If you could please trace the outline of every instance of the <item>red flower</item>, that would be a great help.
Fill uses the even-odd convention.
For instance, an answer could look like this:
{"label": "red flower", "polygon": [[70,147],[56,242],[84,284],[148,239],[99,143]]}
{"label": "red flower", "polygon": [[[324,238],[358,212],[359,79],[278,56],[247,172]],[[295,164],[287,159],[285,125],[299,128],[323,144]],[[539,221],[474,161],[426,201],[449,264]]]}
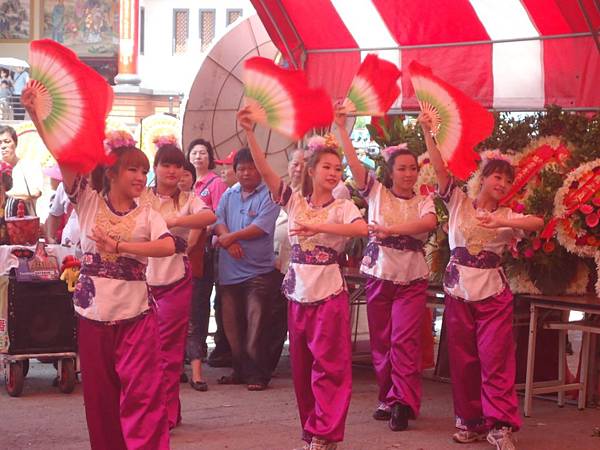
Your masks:
{"label": "red flower", "polygon": [[585,204],[584,204],[580,206],[579,209],[582,213],[587,215],[593,212],[594,210],[594,209],[591,205]]}
{"label": "red flower", "polygon": [[598,213],[594,212],[592,213],[587,215],[586,218],[586,223],[588,227],[593,228],[597,226],[600,221],[600,217],[599,217]]}
{"label": "red flower", "polygon": [[592,203],[596,206],[600,207],[600,196],[599,196],[592,198]]}
{"label": "red flower", "polygon": [[524,257],[529,259],[533,257],[534,256],[534,252],[532,248],[527,248],[524,252]]}
{"label": "red flower", "polygon": [[552,253],[555,249],[555,245],[553,241],[547,241],[543,246],[543,251],[546,253]]}
{"label": "red flower", "polygon": [[537,251],[538,250],[542,247],[542,243],[540,238],[534,238],[532,241],[532,246],[533,250]]}
{"label": "red flower", "polygon": [[517,202],[518,203],[515,203],[513,207],[513,211],[517,213],[523,213],[525,209],[525,205]]}

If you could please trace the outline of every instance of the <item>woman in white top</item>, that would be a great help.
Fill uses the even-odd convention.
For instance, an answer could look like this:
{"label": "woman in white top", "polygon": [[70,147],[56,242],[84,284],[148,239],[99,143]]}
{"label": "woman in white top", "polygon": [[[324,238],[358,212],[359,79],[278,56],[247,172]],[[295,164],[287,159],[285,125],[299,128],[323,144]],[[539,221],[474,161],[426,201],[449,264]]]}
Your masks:
{"label": "woman in white top", "polygon": [[361,270],[368,278],[365,286],[372,358],[379,390],[379,405],[374,414],[375,420],[389,420],[389,426],[394,432],[407,429],[409,419],[418,417],[421,399],[421,331],[426,305],[426,293],[429,271],[425,258],[423,247],[429,233],[437,227],[437,221],[432,197],[415,193],[414,188],[418,175],[418,164],[416,156],[404,146],[385,148],[383,152],[386,159],[385,173],[386,179],[383,184],[378,181],[373,173],[369,173],[358,158],[345,128],[346,117],[341,107],[336,112],[336,120],[341,136],[342,145],[356,185],[368,204],[370,238],[362,261]]}
{"label": "woman in white top", "polygon": [[246,133],[255,164],[275,199],[288,212],[291,257],[282,292],[289,298],[288,322],[292,373],[303,432],[302,438],[310,444],[305,447],[314,450],[333,450],[343,440],[345,424],[351,393],[351,349],[348,296],[338,259],[349,237],[367,235],[367,226],[357,207],[350,200],[334,199],[332,192],[341,179],[342,169],[341,159],[335,148],[325,146],[313,152],[305,162],[303,192],[294,191],[280,179],[267,162],[253,132],[252,110],[245,108],[238,113],[238,118]]}
{"label": "woman in white top", "polygon": [[165,144],[159,148],[154,159],[155,186],[147,191],[139,202],[147,202],[162,216],[175,240],[176,254],[167,258],[149,258],[147,276],[151,291],[158,305],[158,318],[164,373],[164,383],[166,390],[169,428],[173,428],[181,422],[179,391],[179,384],[190,314],[192,291],[192,274],[186,252],[191,229],[202,229],[216,221],[216,216],[205,204],[202,200],[191,191],[181,192],[178,185],[184,171],[185,157],[182,151],[173,144]]}
{"label": "woman in white top", "polygon": [[439,194],[449,210],[449,241],[451,256],[444,278],[445,302],[445,321],[448,333],[448,346],[455,413],[462,428],[452,436],[457,443],[469,443],[485,438],[499,449],[515,450],[512,432],[518,430],[521,425],[515,388],[516,362],[512,325],[513,317],[513,297],[500,264],[503,252],[514,239],[520,239],[526,231],[539,230],[543,225],[543,219],[513,212],[510,208],[500,206],[500,201],[507,193],[514,179],[514,167],[505,159],[491,159],[482,163],[480,192],[472,199],[462,191],[450,175],[431,134],[431,117],[425,113],[419,118],[424,134],[431,162],[437,175]]}
{"label": "woman in white top", "polygon": [[82,264],[80,277],[74,294],[75,310],[80,317],[78,335],[86,414],[92,449],[111,449],[122,450],[141,448],[162,450],[169,448],[168,425],[160,353],[156,351],[160,344],[157,317],[145,276],[148,257],[171,256],[175,250],[175,244],[162,217],[147,205],[137,205],[134,200],[144,191],[149,163],[142,151],[130,146],[114,149],[118,161],[107,170],[108,189],[102,194],[92,190],[86,178],[72,172],[67,167],[61,167],[66,190],[78,216],[81,232]]}

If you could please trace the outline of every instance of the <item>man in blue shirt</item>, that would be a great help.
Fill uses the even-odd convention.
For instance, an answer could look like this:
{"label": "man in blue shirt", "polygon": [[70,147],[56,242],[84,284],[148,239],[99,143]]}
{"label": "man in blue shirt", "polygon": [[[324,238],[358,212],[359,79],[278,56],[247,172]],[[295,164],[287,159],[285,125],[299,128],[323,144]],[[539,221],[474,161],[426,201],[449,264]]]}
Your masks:
{"label": "man in blue shirt", "polygon": [[226,337],[231,345],[233,374],[218,381],[222,384],[248,384],[248,390],[264,390],[270,381],[271,371],[268,355],[268,333],[272,305],[280,288],[275,267],[273,243],[275,224],[280,208],[271,200],[268,188],[264,184],[246,147],[236,153],[232,166],[239,182],[224,192],[216,211],[217,219],[214,233],[218,236],[219,254],[219,282],[221,290],[222,314]]}

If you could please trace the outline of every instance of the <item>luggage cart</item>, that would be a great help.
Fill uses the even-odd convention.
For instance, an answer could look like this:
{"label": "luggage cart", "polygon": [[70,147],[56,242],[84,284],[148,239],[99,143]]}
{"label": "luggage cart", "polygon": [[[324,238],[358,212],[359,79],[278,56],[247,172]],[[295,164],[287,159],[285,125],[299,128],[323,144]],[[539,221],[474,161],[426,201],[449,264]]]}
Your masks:
{"label": "luggage cart", "polygon": [[73,392],[76,383],[77,357],[77,337],[76,320],[71,295],[67,290],[65,283],[57,280],[24,282],[18,281],[13,273],[9,276],[6,327],[9,344],[1,348],[0,361],[3,366],[7,392],[10,396],[19,397],[23,391],[25,378],[29,370],[29,359],[38,359],[44,362],[57,362],[58,378],[58,387],[63,394]]}

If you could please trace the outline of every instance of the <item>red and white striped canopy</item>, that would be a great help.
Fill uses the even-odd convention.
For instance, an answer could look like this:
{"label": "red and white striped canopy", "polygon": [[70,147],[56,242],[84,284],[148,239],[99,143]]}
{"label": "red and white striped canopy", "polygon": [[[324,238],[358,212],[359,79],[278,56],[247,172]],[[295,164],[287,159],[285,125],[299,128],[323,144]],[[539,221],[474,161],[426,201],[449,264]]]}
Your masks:
{"label": "red and white striped canopy", "polygon": [[600,107],[600,45],[595,39],[600,28],[599,0],[286,0],[251,0],[273,41],[293,67],[304,67],[312,85],[325,87],[334,98],[344,97],[361,60],[371,51],[397,64],[403,71],[403,97],[396,103],[397,109],[412,110],[418,107],[406,68],[413,59],[432,68],[435,74],[462,90],[488,108],[507,110],[537,110],[548,104],[556,104],[566,108],[594,109]]}

